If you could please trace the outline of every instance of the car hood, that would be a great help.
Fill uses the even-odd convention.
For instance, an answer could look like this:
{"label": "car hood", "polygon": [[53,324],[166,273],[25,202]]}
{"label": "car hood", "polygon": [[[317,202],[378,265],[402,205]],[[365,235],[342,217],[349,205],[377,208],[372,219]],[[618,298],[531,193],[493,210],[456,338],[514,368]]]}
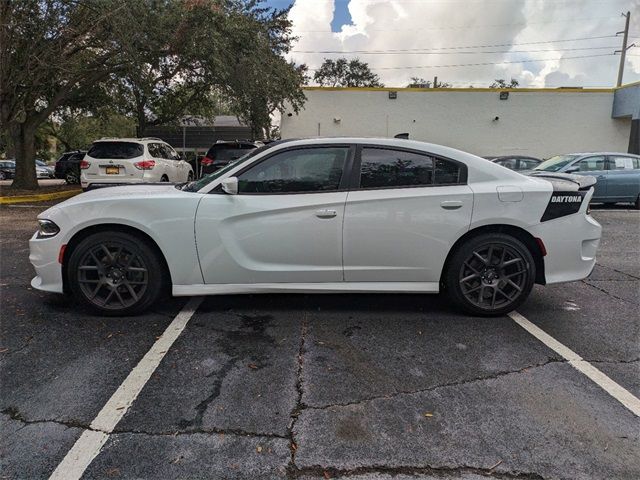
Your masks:
{"label": "car hood", "polygon": [[597,183],[597,179],[594,176],[566,174],[568,173],[549,172],[532,170],[524,173],[524,174],[534,178],[539,178],[549,181],[554,187],[554,191],[570,191],[587,190]]}
{"label": "car hood", "polygon": [[191,193],[187,193],[175,188],[173,184],[149,184],[107,187],[94,189],[80,194],[70,198],[56,206],[62,207],[70,205],[95,201],[134,198],[143,198],[172,195],[194,195]]}

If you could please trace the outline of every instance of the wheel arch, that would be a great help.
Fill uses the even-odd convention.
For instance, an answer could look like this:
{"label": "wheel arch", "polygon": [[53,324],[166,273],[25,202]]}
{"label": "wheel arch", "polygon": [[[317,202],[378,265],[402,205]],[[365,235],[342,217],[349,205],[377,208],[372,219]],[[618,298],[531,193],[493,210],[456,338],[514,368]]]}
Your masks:
{"label": "wheel arch", "polygon": [[524,229],[513,225],[505,224],[491,224],[477,227],[468,231],[455,242],[449,252],[444,262],[440,278],[440,284],[444,289],[444,279],[452,257],[459,247],[470,239],[482,234],[491,233],[501,233],[510,235],[519,240],[525,245],[531,254],[535,262],[536,272],[535,283],[545,285],[546,283],[544,260],[544,255],[539,244],[533,235]]}
{"label": "wheel arch", "polygon": [[149,235],[143,231],[135,227],[128,225],[112,223],[105,223],[101,224],[96,224],[85,227],[75,233],[69,240],[66,245],[62,259],[61,272],[62,270],[63,290],[66,294],[69,291],[67,266],[72,253],[79,243],[90,235],[101,232],[116,232],[127,233],[132,235],[147,243],[158,255],[161,260],[161,266],[165,272],[169,281],[169,285],[173,284],[170,270],[164,254],[154,239]]}

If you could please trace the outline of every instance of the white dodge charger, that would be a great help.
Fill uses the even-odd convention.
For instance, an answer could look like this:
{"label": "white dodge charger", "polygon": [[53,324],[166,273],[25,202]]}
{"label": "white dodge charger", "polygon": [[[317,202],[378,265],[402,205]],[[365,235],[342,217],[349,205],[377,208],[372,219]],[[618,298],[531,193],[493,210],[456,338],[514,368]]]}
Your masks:
{"label": "white dodge charger", "polygon": [[197,181],[178,185],[142,185],[106,188],[84,193],[46,210],[39,217],[39,228],[30,241],[30,259],[37,273],[31,286],[44,291],[72,293],[78,300],[104,315],[125,315],[145,310],[170,288],[175,296],[280,292],[446,292],[455,304],[474,315],[499,315],[511,311],[526,299],[534,283],[549,284],[583,279],[592,271],[602,228],[587,212],[595,178],[558,174],[523,175],[473,155],[442,146],[409,140],[358,138],[325,138],[281,141],[254,150],[228,166]]}

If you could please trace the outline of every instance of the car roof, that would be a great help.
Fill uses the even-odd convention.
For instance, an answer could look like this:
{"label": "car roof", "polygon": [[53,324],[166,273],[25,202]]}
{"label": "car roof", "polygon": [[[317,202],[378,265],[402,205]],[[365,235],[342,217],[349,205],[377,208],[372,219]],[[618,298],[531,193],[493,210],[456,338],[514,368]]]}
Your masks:
{"label": "car roof", "polygon": [[637,157],[640,158],[640,156],[636,154],[625,152],[599,152],[595,151],[597,152],[577,152],[573,153],[557,154],[560,155],[585,156],[590,155],[617,155]]}
{"label": "car roof", "polygon": [[160,138],[153,137],[131,138],[106,137],[103,137],[94,141],[94,143],[103,142],[129,142],[136,143],[155,142],[168,143]]}

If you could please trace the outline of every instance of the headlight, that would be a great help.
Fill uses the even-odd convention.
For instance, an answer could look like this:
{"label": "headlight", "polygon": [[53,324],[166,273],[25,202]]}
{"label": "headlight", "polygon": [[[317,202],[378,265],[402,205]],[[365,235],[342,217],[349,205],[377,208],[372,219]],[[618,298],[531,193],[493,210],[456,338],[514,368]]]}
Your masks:
{"label": "headlight", "polygon": [[38,219],[39,228],[37,238],[45,238],[52,237],[59,233],[60,229],[55,223],[49,220],[43,219]]}

